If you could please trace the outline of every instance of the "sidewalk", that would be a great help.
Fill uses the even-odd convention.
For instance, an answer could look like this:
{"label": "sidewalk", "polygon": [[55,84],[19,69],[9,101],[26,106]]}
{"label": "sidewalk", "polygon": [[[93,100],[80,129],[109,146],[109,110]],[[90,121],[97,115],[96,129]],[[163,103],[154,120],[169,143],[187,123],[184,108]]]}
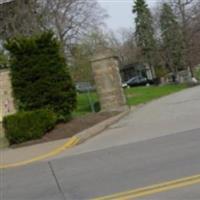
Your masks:
{"label": "sidewalk", "polygon": [[67,150],[68,149],[73,147],[95,136],[110,126],[118,121],[129,113],[129,109],[128,109],[123,112],[119,114],[109,118],[79,133],[72,137],[67,139],[57,140],[50,142],[45,143],[37,144],[30,146],[23,147],[17,148],[12,148],[0,149],[0,169],[1,169],[20,166],[43,160],[50,159],[55,156]]}
{"label": "sidewalk", "polygon": [[0,166],[18,162],[22,162],[28,159],[30,160],[39,156],[47,154],[62,146],[69,140],[66,139],[62,139],[64,140],[59,140],[51,142],[38,144],[31,146],[29,146],[17,148],[10,149],[12,148],[1,149],[0,152]]}

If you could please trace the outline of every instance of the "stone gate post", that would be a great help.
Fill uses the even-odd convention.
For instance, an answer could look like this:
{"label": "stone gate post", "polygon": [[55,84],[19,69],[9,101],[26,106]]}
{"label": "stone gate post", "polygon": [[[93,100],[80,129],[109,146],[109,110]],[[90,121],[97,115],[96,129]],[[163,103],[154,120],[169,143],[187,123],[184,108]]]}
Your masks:
{"label": "stone gate post", "polygon": [[119,71],[119,63],[117,57],[112,55],[112,53],[108,51],[104,51],[106,52],[96,54],[93,58],[92,61],[92,68],[96,84],[97,92],[99,96],[100,100],[101,108],[102,111],[122,111],[126,109],[128,109],[126,102],[126,100],[122,86],[121,77]]}

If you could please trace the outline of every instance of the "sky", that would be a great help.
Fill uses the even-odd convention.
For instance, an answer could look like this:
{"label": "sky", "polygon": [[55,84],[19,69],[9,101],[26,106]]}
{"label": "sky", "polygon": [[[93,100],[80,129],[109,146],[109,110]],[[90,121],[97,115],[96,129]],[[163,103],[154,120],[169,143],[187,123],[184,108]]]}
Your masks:
{"label": "sky", "polygon": [[[112,30],[116,31],[121,28],[129,28],[133,27],[134,21],[134,17],[132,13],[133,1],[134,0],[98,0],[101,6],[106,10],[109,15],[109,17],[106,21],[106,23],[109,29],[114,29]],[[159,0],[146,0],[146,1],[150,7],[154,6]]]}

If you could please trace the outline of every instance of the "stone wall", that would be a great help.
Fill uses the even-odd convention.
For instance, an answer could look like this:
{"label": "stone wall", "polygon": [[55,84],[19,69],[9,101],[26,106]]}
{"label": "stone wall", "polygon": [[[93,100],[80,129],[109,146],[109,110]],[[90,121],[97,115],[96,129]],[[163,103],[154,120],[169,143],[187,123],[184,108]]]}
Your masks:
{"label": "stone wall", "polygon": [[13,100],[12,94],[12,90],[10,78],[9,74],[9,70],[0,70],[0,147],[4,145],[1,143],[6,143],[4,136],[4,134],[2,124],[3,117],[8,115],[11,114],[15,113],[14,98]]}
{"label": "stone wall", "polygon": [[14,99],[13,99],[12,95],[11,80],[10,82],[9,70],[1,70],[0,73],[0,121],[2,121],[3,117],[7,115],[15,113]]}

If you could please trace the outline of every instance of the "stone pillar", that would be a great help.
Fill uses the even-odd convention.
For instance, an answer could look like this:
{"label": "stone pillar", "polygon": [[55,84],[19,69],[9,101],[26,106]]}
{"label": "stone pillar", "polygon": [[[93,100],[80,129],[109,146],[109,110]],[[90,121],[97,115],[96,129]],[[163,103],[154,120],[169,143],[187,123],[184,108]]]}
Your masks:
{"label": "stone pillar", "polygon": [[117,57],[113,56],[114,55],[110,52],[108,51],[103,53],[99,53],[94,56],[92,60],[92,68],[96,84],[97,92],[99,96],[100,100],[101,108],[102,111],[122,111],[128,108],[126,103],[126,99],[123,91],[120,73],[119,72],[119,63]]}
{"label": "stone pillar", "polygon": [[10,114],[14,114],[15,112],[14,100],[12,96],[12,90],[11,83],[10,79],[9,70],[0,70],[0,147],[7,145],[7,141],[6,141],[2,124],[3,117],[8,115]]}

